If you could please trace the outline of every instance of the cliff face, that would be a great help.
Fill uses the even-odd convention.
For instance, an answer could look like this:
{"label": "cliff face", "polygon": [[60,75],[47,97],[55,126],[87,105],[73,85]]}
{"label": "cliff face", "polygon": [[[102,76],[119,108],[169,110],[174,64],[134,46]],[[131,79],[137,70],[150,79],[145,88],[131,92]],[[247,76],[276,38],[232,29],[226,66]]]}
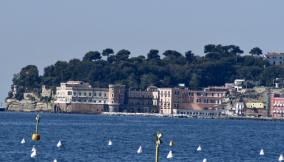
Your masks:
{"label": "cliff face", "polygon": [[40,112],[38,111],[45,112],[52,112],[53,110],[54,105],[53,103],[37,102],[29,100],[23,100],[19,101],[14,99],[8,99],[6,105],[7,103],[7,111],[24,112]]}

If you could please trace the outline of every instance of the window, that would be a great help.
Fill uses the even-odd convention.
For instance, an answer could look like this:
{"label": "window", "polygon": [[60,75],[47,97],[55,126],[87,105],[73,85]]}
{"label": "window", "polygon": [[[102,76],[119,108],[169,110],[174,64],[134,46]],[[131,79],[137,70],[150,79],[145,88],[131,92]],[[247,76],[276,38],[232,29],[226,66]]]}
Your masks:
{"label": "window", "polygon": [[75,91],[74,94],[75,97],[77,95]]}
{"label": "window", "polygon": [[96,92],[94,92],[94,96],[96,96]]}
{"label": "window", "polygon": [[87,94],[88,93],[84,92],[84,96],[87,96]]}
{"label": "window", "polygon": [[92,96],[92,93],[89,93],[89,96]]}
{"label": "window", "polygon": [[79,92],[79,96],[81,96],[81,92]]}
{"label": "window", "polygon": [[68,91],[68,95],[72,95],[72,91]]}
{"label": "window", "polygon": [[99,96],[101,96],[102,95],[100,91]]}

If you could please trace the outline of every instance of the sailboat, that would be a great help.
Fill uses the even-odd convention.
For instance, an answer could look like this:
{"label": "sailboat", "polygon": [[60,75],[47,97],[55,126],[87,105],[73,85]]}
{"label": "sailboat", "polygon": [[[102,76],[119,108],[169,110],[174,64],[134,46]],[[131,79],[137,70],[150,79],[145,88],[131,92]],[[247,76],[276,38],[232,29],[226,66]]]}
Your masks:
{"label": "sailboat", "polygon": [[60,139],[57,144],[58,149],[59,148],[62,147],[62,143]]}
{"label": "sailboat", "polygon": [[111,146],[112,145],[112,141],[110,139],[108,142],[108,146]]}
{"label": "sailboat", "polygon": [[171,150],[170,150],[167,156],[167,159],[172,159],[173,158],[173,154]]}
{"label": "sailboat", "polygon": [[200,145],[199,145],[197,149],[197,151],[201,151],[202,149]]}
{"label": "sailboat", "polygon": [[284,159],[283,154],[280,154],[280,155],[278,159],[279,162],[283,161]]}
{"label": "sailboat", "polygon": [[140,146],[137,151],[137,154],[141,154],[142,152],[142,146]]}
{"label": "sailboat", "polygon": [[259,155],[262,156],[264,155],[264,151],[265,150],[261,149]]}
{"label": "sailboat", "polygon": [[204,157],[203,162],[207,162],[207,159],[205,158]]}
{"label": "sailboat", "polygon": [[24,137],[21,141],[21,144],[25,144],[25,140]]}

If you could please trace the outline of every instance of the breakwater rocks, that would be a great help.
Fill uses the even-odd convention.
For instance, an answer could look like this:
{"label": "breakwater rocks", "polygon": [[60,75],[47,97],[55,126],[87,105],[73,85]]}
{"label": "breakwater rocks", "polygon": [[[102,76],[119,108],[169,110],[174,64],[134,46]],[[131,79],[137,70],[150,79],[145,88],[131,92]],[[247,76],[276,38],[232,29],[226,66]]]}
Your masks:
{"label": "breakwater rocks", "polygon": [[52,103],[39,102],[28,100],[23,100],[19,101],[14,99],[8,99],[6,102],[7,108],[6,106],[6,111],[24,112],[52,112],[53,110],[54,104]]}

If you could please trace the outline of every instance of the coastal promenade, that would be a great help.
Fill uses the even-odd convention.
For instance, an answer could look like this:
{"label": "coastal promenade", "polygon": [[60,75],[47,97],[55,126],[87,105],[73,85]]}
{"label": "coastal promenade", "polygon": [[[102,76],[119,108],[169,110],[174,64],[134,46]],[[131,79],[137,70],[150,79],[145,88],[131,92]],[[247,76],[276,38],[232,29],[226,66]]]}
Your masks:
{"label": "coastal promenade", "polygon": [[117,112],[103,112],[102,115],[111,116],[135,116],[152,117],[160,117],[177,118],[181,118],[198,119],[216,119],[233,120],[254,120],[271,121],[284,121],[284,118],[280,118],[264,117],[256,117],[238,116],[221,116],[217,117],[199,116],[181,115],[180,114],[168,115],[164,114],[148,113],[135,113]]}

